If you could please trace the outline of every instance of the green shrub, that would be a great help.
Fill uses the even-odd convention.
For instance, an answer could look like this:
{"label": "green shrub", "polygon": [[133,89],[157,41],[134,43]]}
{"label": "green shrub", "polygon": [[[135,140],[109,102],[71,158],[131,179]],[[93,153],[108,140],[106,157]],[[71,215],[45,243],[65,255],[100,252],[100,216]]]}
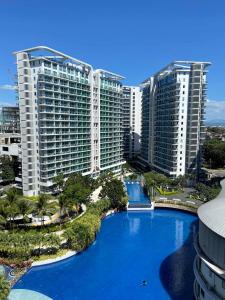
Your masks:
{"label": "green shrub", "polygon": [[174,195],[179,193],[180,192],[176,190],[172,191],[167,191],[159,187],[157,187],[157,191],[162,195]]}
{"label": "green shrub", "polygon": [[100,225],[100,219],[98,215],[91,213],[87,212],[81,217],[73,222],[71,226],[65,231],[64,236],[67,239],[69,247],[77,251],[81,251],[87,247],[95,238],[96,233],[99,229]]}
{"label": "green shrub", "polygon": [[88,212],[99,215],[100,216],[104,213],[108,211],[111,207],[111,203],[109,199],[102,199],[100,200],[99,200],[95,203],[90,204],[88,208]]}
{"label": "green shrub", "polygon": [[0,278],[0,300],[7,300],[8,294],[9,296],[10,289],[10,285],[8,281],[4,278],[5,277],[1,275]]}
{"label": "green shrub", "polygon": [[118,207],[117,207],[119,211],[123,211],[126,210],[128,201],[128,197],[126,196],[122,197],[122,198],[118,204]]}
{"label": "green shrub", "polygon": [[57,235],[53,234],[44,235],[44,234],[37,232],[33,233],[27,233],[22,231],[19,233],[14,233],[0,232],[0,255],[7,258],[12,259],[26,260],[30,258],[34,252],[40,253],[41,248],[52,248],[58,249],[60,244],[60,239]]}

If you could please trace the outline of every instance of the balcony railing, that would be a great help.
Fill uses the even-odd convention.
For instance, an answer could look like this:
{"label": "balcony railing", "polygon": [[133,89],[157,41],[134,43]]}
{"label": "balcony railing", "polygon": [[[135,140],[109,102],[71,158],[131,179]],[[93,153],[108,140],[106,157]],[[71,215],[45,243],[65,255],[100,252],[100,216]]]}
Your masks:
{"label": "balcony railing", "polygon": [[198,258],[196,257],[194,261],[194,271],[195,277],[197,281],[200,286],[208,296],[208,299],[219,300],[225,300],[225,298],[218,294],[217,290],[208,282],[207,281],[201,271],[201,270],[198,269],[197,262]]}

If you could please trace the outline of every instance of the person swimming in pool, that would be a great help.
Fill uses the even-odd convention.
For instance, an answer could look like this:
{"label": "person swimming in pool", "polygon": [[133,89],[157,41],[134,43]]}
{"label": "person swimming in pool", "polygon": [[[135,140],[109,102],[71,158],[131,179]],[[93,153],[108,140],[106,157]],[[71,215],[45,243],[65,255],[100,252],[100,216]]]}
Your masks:
{"label": "person swimming in pool", "polygon": [[145,280],[142,281],[142,286],[147,286],[148,282]]}

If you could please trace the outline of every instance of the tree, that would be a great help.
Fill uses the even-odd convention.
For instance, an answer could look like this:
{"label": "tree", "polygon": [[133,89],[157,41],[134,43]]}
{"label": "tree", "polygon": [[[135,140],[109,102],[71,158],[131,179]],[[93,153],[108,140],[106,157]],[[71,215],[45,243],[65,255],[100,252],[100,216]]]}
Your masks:
{"label": "tree", "polygon": [[87,176],[83,176],[83,182],[84,186],[85,186],[91,189],[92,191],[96,189],[98,185],[98,181],[91,176],[89,175],[85,175]]}
{"label": "tree", "polygon": [[71,248],[77,251],[81,251],[88,245],[90,238],[89,239],[89,234],[88,225],[85,224],[75,223],[72,227],[66,230],[64,234],[65,237],[68,241],[70,248]]}
{"label": "tree", "polygon": [[57,200],[58,200],[59,210],[60,208],[60,219],[62,219],[62,217],[64,214],[68,214],[66,215],[69,216],[69,211],[71,211],[73,207],[73,202],[71,198],[66,195],[67,194],[61,193],[63,194],[60,194]]}
{"label": "tree", "polygon": [[29,218],[28,215],[33,211],[33,207],[30,202],[31,201],[29,201],[25,199],[21,199],[17,202],[18,210],[19,214],[22,215],[23,218],[25,222],[29,222]]}
{"label": "tree", "polygon": [[91,213],[85,213],[82,217],[78,219],[65,231],[64,236],[67,240],[70,247],[76,251],[80,251],[87,247],[94,239],[96,233],[100,226],[100,219],[98,215]]}
{"label": "tree", "polygon": [[1,228],[4,228],[6,225],[9,218],[8,203],[5,199],[1,199],[0,202],[0,224]]}
{"label": "tree", "polygon": [[13,161],[7,156],[3,156],[0,158],[1,164],[1,168],[2,172],[1,174],[2,180],[7,182],[8,181],[13,181],[15,178],[15,173],[13,165]]}
{"label": "tree", "polygon": [[0,275],[0,300],[7,300],[10,290],[10,285],[8,281],[8,279],[7,281],[3,275]]}
{"label": "tree", "polygon": [[[14,188],[10,188],[6,193],[6,197],[4,198],[5,204],[4,212],[3,215],[7,216],[6,222],[7,221],[9,220],[9,226],[12,227],[12,220],[14,224],[14,221],[16,217],[19,213],[18,206],[19,193],[17,189],[13,187]],[[3,210],[2,211],[3,213]]]}
{"label": "tree", "polygon": [[57,189],[57,192],[62,192],[64,188],[65,184],[64,177],[63,173],[59,173],[56,177],[53,178],[53,182],[55,185]]}
{"label": "tree", "polygon": [[121,181],[117,179],[112,179],[111,181],[106,183],[103,187],[100,193],[100,197],[103,198],[107,197],[111,202],[113,208],[120,207],[123,200],[122,200],[126,195],[124,191],[123,185]]}
{"label": "tree", "polygon": [[214,186],[206,185],[202,183],[197,183],[199,184],[196,184],[195,188],[197,192],[197,194],[200,199],[201,200],[205,202],[209,201],[213,199],[217,196],[220,191],[221,188],[218,186]]}
{"label": "tree", "polygon": [[44,235],[43,233],[35,233],[34,240],[34,244],[39,247],[35,249],[39,250],[38,251],[38,256],[40,256],[42,247],[43,248],[50,248],[48,247],[58,248],[60,244],[60,237],[55,234],[48,234]]}
{"label": "tree", "polygon": [[182,191],[186,183],[186,177],[185,175],[183,176],[181,175],[179,176],[172,181],[172,183],[174,186],[178,186]]}
{"label": "tree", "polygon": [[[8,205],[7,210],[8,208],[8,213],[10,221],[10,228],[13,223],[13,227],[14,227],[14,223],[15,219],[19,214],[19,211],[18,206],[16,202],[12,202],[14,203]],[[12,223],[11,222],[12,220],[14,222]]]}
{"label": "tree", "polygon": [[206,140],[204,143],[203,148],[203,152],[204,158],[209,168],[215,168],[213,169],[219,168],[223,168],[225,165],[225,142],[223,142],[217,139],[212,139],[210,140]]}
{"label": "tree", "polygon": [[49,195],[45,194],[40,194],[36,203],[35,204],[35,210],[39,218],[40,216],[42,225],[44,225],[44,217],[47,216],[51,216],[55,210],[55,208],[53,204],[49,202]]}
{"label": "tree", "polygon": [[154,200],[155,192],[156,186],[157,188],[157,183],[155,179],[155,176],[153,172],[149,172],[144,174],[145,184],[144,188],[147,192],[145,193],[151,196],[150,197]]}
{"label": "tree", "polygon": [[13,187],[9,189],[8,190],[6,193],[6,199],[9,203],[10,204],[16,203],[19,198],[19,194],[18,190],[14,187]]}
{"label": "tree", "polygon": [[80,173],[73,173],[75,174],[71,174],[66,181],[65,186],[66,189],[67,187],[79,182],[79,183],[84,184],[84,180],[82,174]]}
{"label": "tree", "polygon": [[90,188],[85,186],[80,182],[79,181],[75,183],[72,183],[65,188],[64,194],[67,199],[70,199],[75,206],[77,211],[80,209],[81,204],[87,204],[90,200],[91,189]]}
{"label": "tree", "polygon": [[99,185],[103,185],[106,184],[106,183],[111,181],[114,177],[113,173],[110,171],[102,173],[101,174],[98,179],[99,183]]}

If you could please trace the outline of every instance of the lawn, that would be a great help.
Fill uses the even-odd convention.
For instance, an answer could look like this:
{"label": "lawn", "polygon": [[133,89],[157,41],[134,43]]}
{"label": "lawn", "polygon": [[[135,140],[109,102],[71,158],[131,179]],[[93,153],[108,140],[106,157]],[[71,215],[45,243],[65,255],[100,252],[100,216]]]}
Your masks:
{"label": "lawn", "polygon": [[157,190],[160,194],[161,195],[175,195],[181,192],[179,190],[169,191],[163,189],[159,187],[156,188]]}

